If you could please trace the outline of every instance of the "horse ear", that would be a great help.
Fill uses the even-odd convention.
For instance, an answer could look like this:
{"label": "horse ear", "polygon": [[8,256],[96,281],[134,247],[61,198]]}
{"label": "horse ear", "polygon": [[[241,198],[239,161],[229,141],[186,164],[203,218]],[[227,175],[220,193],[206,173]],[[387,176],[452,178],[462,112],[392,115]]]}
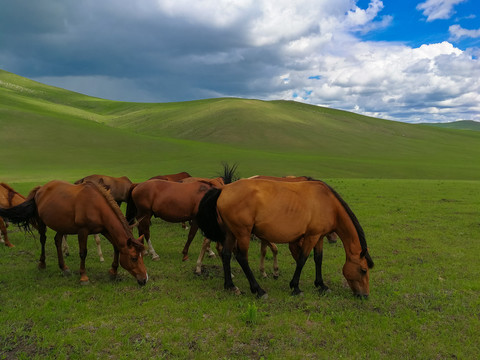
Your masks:
{"label": "horse ear", "polygon": [[142,244],[144,244],[144,235],[142,234],[137,240]]}

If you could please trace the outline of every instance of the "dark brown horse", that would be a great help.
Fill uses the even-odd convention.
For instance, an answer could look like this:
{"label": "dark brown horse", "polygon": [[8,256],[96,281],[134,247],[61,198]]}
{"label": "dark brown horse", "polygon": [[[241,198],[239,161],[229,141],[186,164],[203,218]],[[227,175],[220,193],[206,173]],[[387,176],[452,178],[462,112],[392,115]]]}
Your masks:
{"label": "dark brown horse", "polygon": [[129,194],[130,187],[132,183],[129,178],[125,176],[119,177],[114,177],[105,175],[101,175],[93,174],[76,181],[75,184],[80,184],[89,181],[100,185],[104,187],[109,190],[113,198],[119,205],[123,202],[127,202]]}
{"label": "dark brown horse", "polygon": [[34,220],[39,231],[42,250],[41,253],[39,267],[45,269],[45,252],[46,232],[47,226],[57,232],[55,236],[59,267],[65,273],[71,273],[65,264],[61,247],[62,236],[66,234],[78,234],[81,264],[80,268],[80,283],[88,283],[85,267],[85,261],[87,254],[87,238],[89,234],[101,233],[111,242],[114,248],[114,259],[110,272],[111,276],[116,276],[119,262],[121,266],[134,276],[140,285],[145,285],[148,278],[142,256],[144,249],[143,238],[135,239],[119,207],[111,195],[102,187],[91,182],[75,185],[61,181],[51,181],[45,185],[37,187],[31,191],[25,202],[9,209],[0,209],[0,215],[16,224],[25,224],[29,221]]}
{"label": "dark brown horse", "polygon": [[[5,183],[0,183],[0,207],[5,208],[10,208],[19,204],[25,201],[25,197],[19,193],[15,191],[12,187]],[[10,247],[15,247],[10,242],[8,238],[7,227],[3,219],[0,216],[0,229],[2,236],[0,236],[0,240],[4,242],[5,246]]]}
{"label": "dark brown horse", "polygon": [[[373,267],[373,262],[368,252],[364,233],[357,219],[347,204],[331,187],[320,181],[285,182],[245,179],[227,185],[221,189],[210,190],[201,201],[196,219],[200,228],[209,239],[223,243],[222,256],[226,289],[238,290],[232,282],[230,264],[232,251],[236,245],[236,258],[249,281],[251,291],[260,297],[266,294],[256,280],[248,264],[248,250],[251,234],[274,243],[288,243],[291,252],[297,264],[290,286],[295,294],[301,293],[299,286],[300,275],[308,256],[319,240],[329,233],[335,231],[343,242],[346,255],[346,261],[343,267],[343,274],[355,295],[365,297],[369,296],[369,269]],[[321,273],[321,264],[315,251],[316,276],[315,285],[323,291],[327,288],[324,284]]]}
{"label": "dark brown horse", "polygon": [[[129,178],[125,176],[119,177],[114,177],[106,175],[101,175],[93,174],[76,181],[75,184],[81,184],[88,181],[92,182],[104,187],[111,192],[110,193],[119,206],[120,206],[122,202],[126,202],[128,200],[129,190],[132,183]],[[97,252],[101,263],[104,259],[101,247],[101,242],[99,234],[94,234],[94,238],[97,246]],[[63,253],[68,256],[69,254],[69,248],[66,239],[65,235],[62,241],[62,245]]]}
{"label": "dark brown horse", "polygon": [[153,260],[158,260],[159,256],[155,251],[151,243],[150,231],[151,219],[152,216],[158,217],[165,221],[174,223],[181,222],[192,221],[187,240],[183,250],[183,260],[188,259],[188,248],[198,229],[198,225],[193,221],[197,212],[199,202],[208,190],[215,186],[216,182],[204,180],[185,183],[154,179],[137,184],[132,185],[130,198],[127,205],[126,219],[131,222],[136,217],[139,221],[138,231],[140,235],[144,235],[147,241],[148,247]]}

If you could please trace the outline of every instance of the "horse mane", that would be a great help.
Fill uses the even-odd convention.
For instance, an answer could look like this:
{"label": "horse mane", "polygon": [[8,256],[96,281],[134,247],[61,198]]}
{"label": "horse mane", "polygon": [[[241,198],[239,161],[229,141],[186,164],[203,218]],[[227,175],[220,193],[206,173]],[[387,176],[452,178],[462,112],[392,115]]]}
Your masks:
{"label": "horse mane", "polygon": [[364,231],[357,218],[347,203],[343,199],[331,186],[320,180],[313,179],[310,181],[315,181],[323,184],[333,193],[336,198],[341,204],[349,216],[353,223],[359,237],[360,244],[362,249],[360,256],[366,258],[367,262],[369,268],[373,268],[374,264],[373,260],[368,252],[368,248]]}
{"label": "horse mane", "polygon": [[131,233],[131,230],[128,224],[126,219],[117,203],[114,199],[110,192],[103,186],[94,182],[90,181],[86,181],[85,183],[84,181],[85,186],[93,186],[107,201],[107,202],[111,208],[117,216],[118,217],[127,233]]}

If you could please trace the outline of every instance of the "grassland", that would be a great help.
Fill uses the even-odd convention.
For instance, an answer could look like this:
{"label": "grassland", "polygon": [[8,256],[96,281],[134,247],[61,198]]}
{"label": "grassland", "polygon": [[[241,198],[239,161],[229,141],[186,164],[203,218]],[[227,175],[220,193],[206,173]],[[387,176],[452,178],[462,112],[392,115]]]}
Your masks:
{"label": "grassland", "polygon": [[[287,247],[279,247],[280,279],[258,279],[269,294],[269,299],[258,300],[248,292],[248,283],[237,264],[233,264],[234,281],[245,293],[239,297],[224,291],[220,260],[207,258],[202,277],[193,275],[194,263],[200,247],[200,234],[191,246],[191,261],[181,262],[181,252],[187,233],[178,225],[155,220],[151,234],[161,261],[145,260],[151,280],[141,289],[130,275],[122,269],[119,280],[112,283],[107,274],[112,257],[110,245],[103,241],[106,264],[101,264],[95,254],[95,243],[90,240],[87,264],[90,286],[80,286],[76,270],[71,277],[63,277],[58,269],[51,231],[47,243],[47,270],[37,270],[40,247],[36,236],[10,228],[14,249],[0,248],[0,359],[36,359],[159,358],[170,359],[361,359],[476,359],[480,350],[479,254],[480,250],[479,133],[396,123],[295,103],[232,99],[217,99],[177,104],[131,104],[95,99],[37,83],[0,71],[0,148],[4,156],[0,166],[0,180],[10,182],[21,194],[53,178],[72,180],[94,172],[128,176],[137,182],[157,174],[187,170],[197,176],[211,176],[220,170],[220,161],[239,162],[240,175],[267,174],[307,174],[324,179],[342,195],[355,212],[365,230],[370,251],[376,264],[371,274],[371,296],[366,302],[354,299],[341,273],[345,254],[341,244],[325,244],[324,279],[333,291],[322,296],[314,290],[313,258],[308,261],[301,278],[302,297],[290,297],[288,284],[295,268]],[[69,239],[73,254],[66,260],[72,271],[80,267],[74,237]],[[258,268],[259,242],[253,242],[249,259],[253,269]]]}

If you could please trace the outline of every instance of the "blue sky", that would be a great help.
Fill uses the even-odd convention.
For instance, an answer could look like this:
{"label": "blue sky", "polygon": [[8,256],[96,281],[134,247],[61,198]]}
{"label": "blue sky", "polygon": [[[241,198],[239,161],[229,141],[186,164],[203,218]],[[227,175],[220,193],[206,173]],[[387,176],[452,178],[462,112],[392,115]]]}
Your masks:
{"label": "blue sky", "polygon": [[[426,1],[406,0],[401,1],[385,0],[383,2],[384,8],[378,13],[379,17],[386,16],[391,16],[392,18],[390,25],[378,31],[375,31],[362,36],[363,39],[374,41],[398,41],[413,47],[418,47],[424,44],[435,43],[441,42],[450,38],[449,26],[458,25],[471,30],[480,28],[480,3],[475,6],[475,1],[471,0],[467,1],[450,1],[451,4],[450,11],[445,10],[437,15],[429,16],[424,9],[417,9],[418,5],[426,3]],[[463,37],[455,41],[455,45],[463,50],[472,46],[480,47],[480,35],[475,38],[469,37]],[[369,1],[366,0],[357,1],[357,5],[361,8],[368,8]],[[447,0],[443,2],[439,1],[438,4],[445,3],[445,8],[449,9]]]}
{"label": "blue sky", "polygon": [[464,119],[480,121],[480,18],[478,0],[236,0],[35,0],[2,0],[0,15],[0,68],[38,81],[102,98],[126,101],[159,102],[183,101],[216,97],[238,97],[268,100],[283,99],[330,107],[388,119],[409,122],[444,122]]}

